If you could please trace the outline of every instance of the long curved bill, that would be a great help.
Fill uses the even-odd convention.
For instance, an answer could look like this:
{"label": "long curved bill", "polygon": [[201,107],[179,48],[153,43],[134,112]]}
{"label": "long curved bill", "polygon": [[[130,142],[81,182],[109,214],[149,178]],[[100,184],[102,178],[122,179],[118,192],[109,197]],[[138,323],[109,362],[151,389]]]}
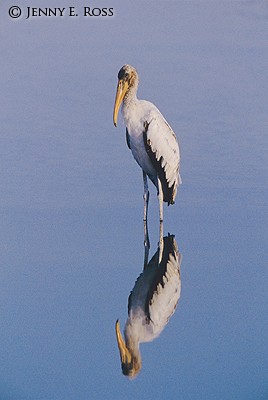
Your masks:
{"label": "long curved bill", "polygon": [[115,101],[114,105],[113,118],[114,125],[117,126],[117,122],[119,109],[123,99],[128,89],[128,83],[123,81],[124,80],[119,80],[118,83],[117,88]]}
{"label": "long curved bill", "polygon": [[131,354],[126,345],[123,338],[121,333],[120,328],[119,320],[117,320],[116,323],[116,334],[118,346],[120,354],[121,362],[123,364],[129,364],[131,361]]}

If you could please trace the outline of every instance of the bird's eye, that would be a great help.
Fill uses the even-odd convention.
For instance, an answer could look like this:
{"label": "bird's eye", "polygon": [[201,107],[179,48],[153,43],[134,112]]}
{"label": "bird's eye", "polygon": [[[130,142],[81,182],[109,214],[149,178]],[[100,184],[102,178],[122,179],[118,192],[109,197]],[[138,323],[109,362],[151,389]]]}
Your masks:
{"label": "bird's eye", "polygon": [[125,73],[125,79],[128,79],[129,77],[129,73]]}

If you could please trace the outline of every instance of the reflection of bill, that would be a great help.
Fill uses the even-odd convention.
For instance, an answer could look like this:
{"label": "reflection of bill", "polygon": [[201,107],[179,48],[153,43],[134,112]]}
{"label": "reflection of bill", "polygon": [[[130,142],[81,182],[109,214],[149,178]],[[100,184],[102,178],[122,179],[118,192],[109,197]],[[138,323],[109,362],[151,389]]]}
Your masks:
{"label": "reflection of bill", "polygon": [[178,250],[177,244],[174,235],[169,235],[163,238],[163,245],[161,261],[159,263],[159,247],[149,263],[145,263],[143,271],[137,280],[128,300],[128,318],[125,327],[124,333],[125,341],[120,331],[119,321],[116,322],[116,333],[122,366],[122,370],[123,374],[133,378],[137,375],[141,368],[141,356],[139,348],[140,343],[154,340],[162,331],[175,311],[180,295],[181,290],[180,267],[182,257]]}

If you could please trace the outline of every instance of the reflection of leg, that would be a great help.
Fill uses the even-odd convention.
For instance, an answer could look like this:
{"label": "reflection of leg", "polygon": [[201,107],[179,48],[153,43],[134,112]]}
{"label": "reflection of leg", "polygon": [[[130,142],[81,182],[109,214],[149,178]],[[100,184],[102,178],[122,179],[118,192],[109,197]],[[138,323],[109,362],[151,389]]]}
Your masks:
{"label": "reflection of leg", "polygon": [[158,192],[159,208],[159,212],[160,222],[163,222],[163,193],[162,186],[161,182],[159,178],[157,178],[158,182]]}
{"label": "reflection of leg", "polygon": [[163,238],[163,223],[164,222],[160,221],[159,232],[159,264],[161,263],[162,259],[164,243]]}
{"label": "reflection of leg", "polygon": [[143,170],[143,174],[144,190],[144,196],[143,194],[144,202],[144,215],[143,220],[146,221],[147,221],[147,215],[149,199],[149,194],[148,185],[147,176],[145,172]]}
{"label": "reflection of leg", "polygon": [[150,247],[149,234],[148,235],[147,221],[144,221],[144,270],[148,264],[149,251]]}

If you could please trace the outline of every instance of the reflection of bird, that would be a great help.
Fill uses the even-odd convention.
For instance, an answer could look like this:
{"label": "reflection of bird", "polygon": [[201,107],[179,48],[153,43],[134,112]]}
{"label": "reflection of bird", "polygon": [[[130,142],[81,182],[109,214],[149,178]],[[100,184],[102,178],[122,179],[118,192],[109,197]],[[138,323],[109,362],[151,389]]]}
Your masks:
{"label": "reflection of bird", "polygon": [[144,270],[137,280],[128,300],[128,318],[124,329],[125,342],[120,331],[119,321],[116,322],[116,333],[122,366],[122,373],[130,377],[135,377],[141,368],[141,356],[139,346],[141,342],[149,342],[156,338],[162,331],[174,312],[179,299],[181,290],[180,271],[181,255],[178,250],[174,235],[169,235],[163,238],[163,252],[160,264],[158,263],[159,257],[159,248],[148,264],[145,264]]}
{"label": "reflection of bird", "polygon": [[138,100],[136,96],[139,81],[137,71],[131,65],[124,65],[120,70],[118,74],[118,83],[113,115],[115,127],[117,125],[118,111],[123,100],[122,112],[124,121],[126,128],[126,137],[128,146],[131,150],[134,157],[137,162],[143,170],[144,190],[144,220],[147,220],[147,212],[149,197],[147,175],[156,187],[158,192],[159,203],[160,221],[163,221],[163,201],[173,205],[176,195],[178,186],[181,182],[179,171],[180,161],[180,153],[178,143],[175,135],[173,131],[158,109],[150,102],[143,100]]}

